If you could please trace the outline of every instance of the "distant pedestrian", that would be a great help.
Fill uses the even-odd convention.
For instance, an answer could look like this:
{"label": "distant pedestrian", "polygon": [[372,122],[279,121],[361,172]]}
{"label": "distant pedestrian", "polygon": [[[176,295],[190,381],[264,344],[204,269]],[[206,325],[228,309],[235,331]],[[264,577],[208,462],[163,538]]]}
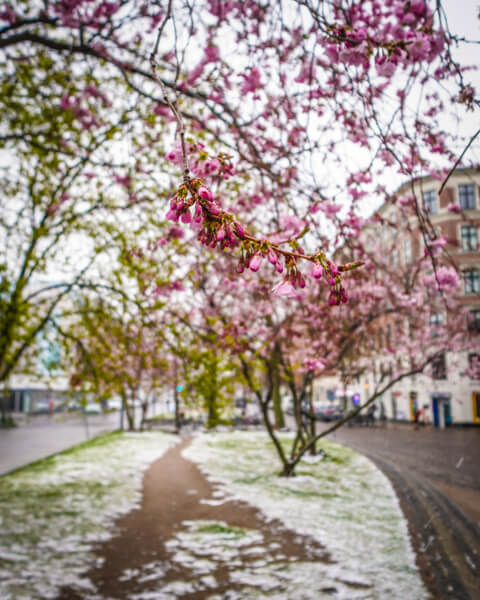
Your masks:
{"label": "distant pedestrian", "polygon": [[420,407],[416,409],[414,417],[415,429],[418,429],[420,425],[424,425],[424,413],[423,411]]}
{"label": "distant pedestrian", "polygon": [[428,404],[424,404],[423,407],[423,425],[428,425],[429,421],[427,412],[429,408],[429,406]]}
{"label": "distant pedestrian", "polygon": [[372,425],[372,427],[375,423],[375,413],[377,409],[376,404],[371,404],[373,405],[370,405],[367,411],[367,425]]}

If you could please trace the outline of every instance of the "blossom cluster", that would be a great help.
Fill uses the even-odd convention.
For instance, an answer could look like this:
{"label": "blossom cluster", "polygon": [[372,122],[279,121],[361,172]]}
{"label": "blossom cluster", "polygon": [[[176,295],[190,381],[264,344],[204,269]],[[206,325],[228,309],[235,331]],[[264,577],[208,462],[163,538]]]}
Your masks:
{"label": "blossom cluster", "polygon": [[[347,8],[338,6],[334,12],[335,20],[329,27],[329,34],[324,41],[325,53],[333,64],[346,64],[369,69],[371,56],[374,57],[375,67],[378,75],[390,79],[398,68],[420,61],[432,62],[443,50],[445,43],[445,35],[440,31],[433,31],[433,15],[425,0],[414,0],[407,2],[403,0],[389,0],[382,2],[373,0],[354,4]],[[388,17],[394,17],[393,21]]]}
{"label": "blossom cluster", "polygon": [[[197,178],[217,177],[226,181],[235,174],[235,169],[231,161],[231,157],[224,153],[220,153],[216,156],[212,156],[207,153],[204,143],[199,142],[187,144],[186,152],[188,157],[189,169]],[[184,160],[182,146],[178,142],[173,149],[165,155],[168,160],[182,169]]]}
{"label": "blossom cluster", "polygon": [[271,240],[257,238],[247,233],[241,224],[229,213],[223,210],[211,191],[200,178],[186,178],[171,200],[166,219],[178,223],[188,224],[197,234],[197,239],[203,244],[213,249],[219,246],[221,250],[232,250],[240,245],[240,257],[236,272],[241,273],[248,269],[253,272],[258,272],[264,258],[272,265],[277,273],[285,273],[283,281],[272,288],[275,295],[283,297],[295,297],[306,285],[306,281],[298,266],[298,260],[303,259],[313,262],[311,277],[317,281],[323,278],[330,287],[329,306],[335,306],[347,302],[347,295],[341,281],[341,272],[351,270],[357,267],[362,263],[354,263],[338,266],[326,258],[322,251],[312,255],[307,255],[295,240],[290,240],[291,251],[285,250]]}

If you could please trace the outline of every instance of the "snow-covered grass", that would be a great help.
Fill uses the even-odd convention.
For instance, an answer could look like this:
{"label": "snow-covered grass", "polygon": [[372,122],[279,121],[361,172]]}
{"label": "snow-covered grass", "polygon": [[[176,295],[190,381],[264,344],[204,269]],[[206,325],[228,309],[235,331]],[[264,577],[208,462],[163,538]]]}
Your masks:
{"label": "snow-covered grass", "polygon": [[[296,478],[278,478],[279,463],[267,435],[255,431],[198,436],[184,452],[184,456],[198,463],[211,480],[218,482],[225,497],[241,499],[261,509],[267,517],[281,520],[289,528],[313,537],[323,544],[334,563],[286,563],[279,569],[278,561],[269,564],[268,557],[260,565],[238,570],[238,583],[244,584],[243,591],[231,598],[247,598],[262,597],[315,599],[326,597],[335,589],[335,598],[348,598],[413,600],[428,597],[415,564],[406,524],[390,482],[368,459],[339,444],[324,441],[321,446],[326,451],[326,458],[308,457],[298,465]],[[198,547],[202,539],[189,523],[189,533],[177,537],[177,545],[198,550],[193,553],[200,558]],[[279,596],[277,587],[280,579],[283,591]],[[213,545],[210,536],[206,548]]]}
{"label": "snow-covered grass", "polygon": [[114,520],[140,504],[143,471],[177,441],[174,437],[159,433],[117,433],[102,436],[56,456],[41,461],[10,475],[0,478],[0,599],[29,600],[55,598],[61,585],[77,587],[86,597],[94,590],[91,583],[83,574],[96,563],[91,551],[93,543],[111,537]]}
{"label": "snow-covered grass", "polygon": [[[278,600],[317,600],[323,598],[385,600],[424,599],[427,595],[415,566],[405,522],[390,484],[368,459],[338,444],[322,442],[327,457],[308,457],[298,466],[296,478],[278,478],[279,464],[272,445],[262,431],[199,435],[183,453],[195,462],[218,484],[212,498],[200,501],[212,507],[211,520],[191,518],[166,545],[169,561],[150,560],[140,567],[126,569],[120,576],[121,581],[140,584],[130,600],[175,600],[186,594],[209,593],[209,600],[247,600],[255,598],[274,598]],[[100,598],[85,573],[98,561],[92,550],[95,542],[106,539],[114,533],[114,520],[140,504],[143,471],[176,440],[171,436],[158,433],[106,435],[0,479],[0,599],[5,600],[32,600],[54,598],[61,586],[72,586],[85,600]],[[277,519],[296,532],[296,544],[303,543],[301,535],[308,535],[322,544],[330,559],[293,549],[279,543],[271,531],[244,528],[215,518],[215,507],[232,497],[256,506],[270,519]]]}

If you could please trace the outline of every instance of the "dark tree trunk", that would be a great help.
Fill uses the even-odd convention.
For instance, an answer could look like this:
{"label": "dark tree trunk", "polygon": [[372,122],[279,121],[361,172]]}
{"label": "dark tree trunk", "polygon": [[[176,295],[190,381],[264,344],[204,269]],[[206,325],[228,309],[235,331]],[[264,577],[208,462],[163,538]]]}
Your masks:
{"label": "dark tree trunk", "polygon": [[128,431],[133,431],[135,430],[135,426],[133,410],[132,406],[130,405],[129,404],[126,392],[122,392],[122,401],[127,419],[128,427]]}

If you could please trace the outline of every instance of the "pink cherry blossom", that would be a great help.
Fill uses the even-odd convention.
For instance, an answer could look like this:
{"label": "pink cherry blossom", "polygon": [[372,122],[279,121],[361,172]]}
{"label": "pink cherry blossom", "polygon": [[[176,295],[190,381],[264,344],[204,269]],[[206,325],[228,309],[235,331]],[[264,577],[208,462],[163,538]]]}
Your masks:
{"label": "pink cherry blossom", "polygon": [[272,288],[273,293],[278,296],[283,297],[291,298],[293,297],[297,297],[297,293],[292,285],[289,280],[284,280]]}

